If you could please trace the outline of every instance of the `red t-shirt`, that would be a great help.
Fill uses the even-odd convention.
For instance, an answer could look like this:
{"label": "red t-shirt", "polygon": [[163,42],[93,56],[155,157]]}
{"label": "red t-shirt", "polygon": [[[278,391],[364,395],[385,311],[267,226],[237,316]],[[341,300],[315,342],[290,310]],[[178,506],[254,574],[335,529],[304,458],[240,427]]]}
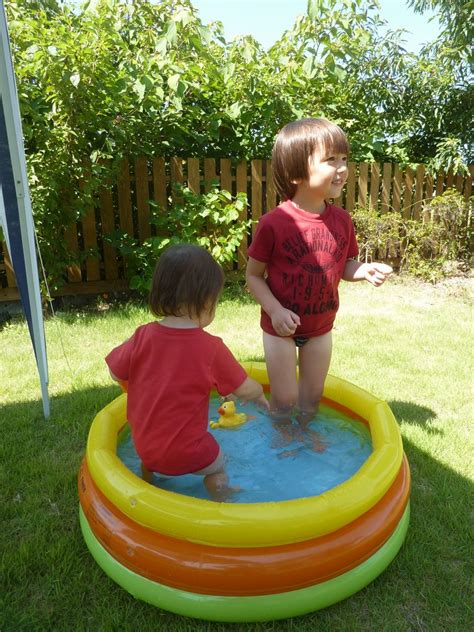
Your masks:
{"label": "red t-shirt", "polygon": [[[320,215],[304,211],[288,200],[266,214],[260,219],[248,253],[251,258],[266,263],[267,283],[274,296],[287,308],[298,314],[301,322],[294,335],[312,337],[322,335],[332,329],[339,305],[338,287],[347,259],[357,257],[358,249],[353,224],[348,212],[333,205],[327,205],[324,213]],[[272,326],[271,319],[262,309],[261,316],[261,327],[267,333],[277,335]]]}
{"label": "red t-shirt", "polygon": [[222,396],[233,392],[245,381],[247,374],[220,338],[212,335],[199,328],[185,329],[169,328],[154,321],[138,328],[130,339],[113,350],[105,359],[114,376],[128,382],[127,417],[130,424],[135,447],[145,466],[150,470],[169,475],[177,475],[194,472],[207,467],[218,457],[219,445],[208,430],[209,394],[215,388]]}

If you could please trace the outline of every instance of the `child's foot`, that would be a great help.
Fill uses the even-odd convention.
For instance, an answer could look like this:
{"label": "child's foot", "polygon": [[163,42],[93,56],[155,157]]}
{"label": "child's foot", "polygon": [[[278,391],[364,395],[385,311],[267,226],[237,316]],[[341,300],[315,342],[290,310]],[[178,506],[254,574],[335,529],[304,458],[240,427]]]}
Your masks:
{"label": "child's foot", "polygon": [[312,445],[312,450],[317,453],[324,453],[327,448],[327,443],[321,437],[320,433],[313,431],[309,431],[311,437],[310,437]]}
{"label": "child's foot", "polygon": [[211,494],[211,500],[215,502],[226,502],[230,500],[235,494],[241,492],[243,489],[239,486],[234,486],[232,487],[228,487],[222,490],[214,490]]}
{"label": "child's foot", "polygon": [[300,446],[291,450],[285,450],[279,453],[277,456],[278,459],[294,457],[295,456],[304,449],[304,446]]}
{"label": "child's foot", "polygon": [[327,447],[327,443],[322,437],[320,433],[309,427],[309,424],[316,419],[316,412],[306,412],[302,411],[297,415],[298,423],[304,436],[309,438],[312,450],[317,453],[323,453]]}

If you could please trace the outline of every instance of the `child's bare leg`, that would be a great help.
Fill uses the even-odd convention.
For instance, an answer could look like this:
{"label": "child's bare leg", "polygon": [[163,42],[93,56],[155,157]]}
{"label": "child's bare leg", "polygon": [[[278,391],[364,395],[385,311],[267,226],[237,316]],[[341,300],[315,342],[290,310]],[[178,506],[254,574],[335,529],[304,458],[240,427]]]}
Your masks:
{"label": "child's bare leg", "polygon": [[205,468],[201,470],[194,472],[194,474],[204,476],[203,482],[212,500],[219,502],[223,502],[229,499],[236,492],[241,491],[240,487],[230,487],[228,477],[225,471],[224,458],[222,451],[220,451],[215,461]]}
{"label": "child's bare leg", "polygon": [[266,363],[271,389],[270,412],[274,428],[279,432],[280,438],[277,448],[290,443],[295,439],[291,417],[297,401],[298,389],[296,374],[296,348],[292,338],[273,336],[263,332],[263,341]]}
{"label": "child's bare leg", "polygon": [[308,427],[309,423],[316,417],[323,392],[325,380],[330,366],[332,347],[332,336],[330,331],[322,336],[311,338],[299,351],[299,386],[298,403],[299,411],[297,419],[302,429],[310,434],[313,444],[313,450],[317,452],[324,451],[326,445],[322,440],[320,434]]}
{"label": "child's bare leg", "polygon": [[240,491],[240,488],[234,487],[230,487],[228,477],[225,471],[215,473],[204,476],[204,484],[212,500],[219,502],[224,502],[230,498],[235,492]]}
{"label": "child's bare leg", "polygon": [[149,471],[143,463],[141,463],[141,468],[142,478],[145,482],[150,483],[152,482],[153,473]]}

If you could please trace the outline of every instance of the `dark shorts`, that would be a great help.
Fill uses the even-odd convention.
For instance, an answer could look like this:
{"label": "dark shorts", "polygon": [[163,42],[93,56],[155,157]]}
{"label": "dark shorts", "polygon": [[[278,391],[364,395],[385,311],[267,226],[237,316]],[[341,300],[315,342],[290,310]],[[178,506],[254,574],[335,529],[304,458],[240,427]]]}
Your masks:
{"label": "dark shorts", "polygon": [[297,336],[293,338],[295,343],[296,347],[300,348],[304,346],[310,339],[310,337],[301,336]]}

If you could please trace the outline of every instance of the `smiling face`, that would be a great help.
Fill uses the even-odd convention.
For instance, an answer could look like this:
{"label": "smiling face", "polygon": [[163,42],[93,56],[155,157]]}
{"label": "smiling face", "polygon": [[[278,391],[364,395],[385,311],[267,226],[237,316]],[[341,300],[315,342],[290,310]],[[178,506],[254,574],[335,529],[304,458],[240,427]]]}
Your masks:
{"label": "smiling face", "polygon": [[330,151],[316,151],[311,157],[309,161],[308,178],[303,181],[296,182],[297,186],[297,192],[301,192],[301,189],[306,189],[307,193],[321,199],[336,198],[339,196],[348,176],[347,155]]}

